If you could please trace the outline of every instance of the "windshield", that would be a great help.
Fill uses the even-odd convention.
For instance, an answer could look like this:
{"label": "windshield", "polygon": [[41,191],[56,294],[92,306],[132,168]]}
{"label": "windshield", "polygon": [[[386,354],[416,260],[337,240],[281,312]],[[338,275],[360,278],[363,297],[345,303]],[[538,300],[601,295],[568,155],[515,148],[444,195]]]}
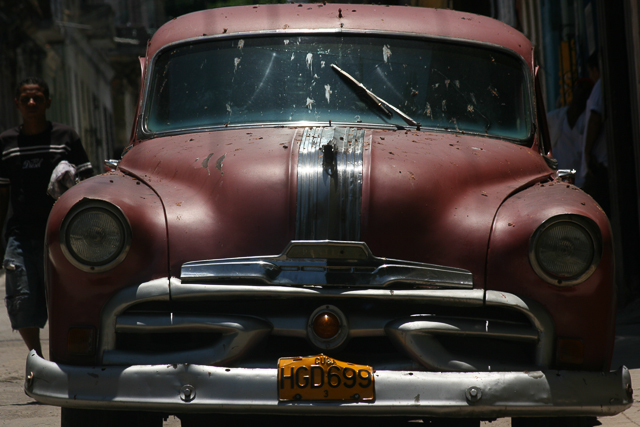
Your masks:
{"label": "windshield", "polygon": [[[370,35],[362,36],[340,34],[336,35],[270,36],[222,39],[172,47],[159,54],[153,67],[144,121],[147,132],[158,133],[221,126],[277,124],[346,124],[405,127],[418,123],[424,128],[436,128],[477,133],[516,139],[527,139],[531,131],[530,99],[524,62],[501,51],[472,45],[422,39],[403,39]],[[395,108],[379,108],[380,101]]]}

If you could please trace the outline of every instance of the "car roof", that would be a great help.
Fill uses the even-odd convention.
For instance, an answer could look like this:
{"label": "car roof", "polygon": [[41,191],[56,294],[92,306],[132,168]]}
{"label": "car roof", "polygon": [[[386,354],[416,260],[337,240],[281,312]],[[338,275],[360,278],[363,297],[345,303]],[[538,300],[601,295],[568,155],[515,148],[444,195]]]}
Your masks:
{"label": "car roof", "polygon": [[494,19],[474,14],[449,10],[418,7],[328,3],[330,4],[278,4],[241,6],[210,9],[192,13],[173,19],[157,30],[149,44],[147,55],[151,57],[163,46],[185,40],[225,34],[242,34],[267,31],[296,32],[302,30],[357,31],[372,31],[426,35],[487,43],[509,49],[520,55],[529,66],[533,70],[533,56],[531,43],[524,35],[512,27]]}

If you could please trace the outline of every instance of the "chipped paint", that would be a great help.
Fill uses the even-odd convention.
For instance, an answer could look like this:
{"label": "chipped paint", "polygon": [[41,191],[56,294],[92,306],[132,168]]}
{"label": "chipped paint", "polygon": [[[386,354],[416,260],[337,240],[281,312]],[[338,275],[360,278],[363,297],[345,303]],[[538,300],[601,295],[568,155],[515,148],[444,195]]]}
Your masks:
{"label": "chipped paint", "polygon": [[327,99],[327,103],[330,103],[330,97],[332,93],[331,88],[329,84],[327,84],[323,87],[325,87],[325,98]]}
{"label": "chipped paint", "polygon": [[535,379],[541,379],[545,377],[544,373],[541,371],[535,371],[533,372],[527,372],[527,375],[532,378]]}
{"label": "chipped paint", "polygon": [[237,57],[235,58],[234,59],[234,74],[237,71],[239,63],[240,63],[241,59],[242,58]]}
{"label": "chipped paint", "polygon": [[306,56],[306,65],[310,72],[313,72],[313,55],[312,53],[308,53]]}
{"label": "chipped paint", "polygon": [[314,109],[313,108],[313,104],[316,102],[313,99],[309,98],[307,98],[306,105],[304,106],[310,110]]}
{"label": "chipped paint", "polygon": [[427,102],[425,107],[424,114],[429,117],[432,117],[432,110],[430,104]]}
{"label": "chipped paint", "polygon": [[226,153],[221,156],[221,157],[217,159],[216,164],[216,169],[220,171],[221,175],[224,175],[224,172],[222,171],[223,163],[226,157]]}
{"label": "chipped paint", "polygon": [[383,58],[385,63],[388,63],[388,61],[390,57],[392,54],[391,49],[389,45],[384,45],[383,48]]}
{"label": "chipped paint", "polygon": [[202,167],[207,170],[208,174],[210,175],[209,169],[208,168],[208,164],[211,158],[214,154],[215,153],[211,153],[203,160],[202,165]]}

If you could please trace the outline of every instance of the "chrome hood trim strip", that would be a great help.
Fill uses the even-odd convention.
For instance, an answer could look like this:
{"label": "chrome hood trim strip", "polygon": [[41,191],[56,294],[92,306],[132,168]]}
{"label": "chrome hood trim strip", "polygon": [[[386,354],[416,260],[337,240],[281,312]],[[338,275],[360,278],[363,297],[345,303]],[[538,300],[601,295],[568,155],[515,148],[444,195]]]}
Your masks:
{"label": "chrome hood trim strip", "polygon": [[259,280],[268,285],[289,286],[318,285],[323,286],[352,286],[360,288],[383,288],[396,285],[403,287],[428,288],[440,287],[447,288],[469,289],[473,288],[472,272],[462,269],[409,261],[375,257],[364,242],[314,240],[312,241],[292,241],[280,255],[271,256],[235,258],[187,262],[182,266],[180,279],[185,283],[218,283],[224,281],[234,281]]}
{"label": "chrome hood trim strip", "polygon": [[295,240],[348,240],[355,241],[360,239],[360,216],[363,178],[363,162],[364,130],[353,128],[331,127],[305,128],[300,145],[298,163],[296,229]]}

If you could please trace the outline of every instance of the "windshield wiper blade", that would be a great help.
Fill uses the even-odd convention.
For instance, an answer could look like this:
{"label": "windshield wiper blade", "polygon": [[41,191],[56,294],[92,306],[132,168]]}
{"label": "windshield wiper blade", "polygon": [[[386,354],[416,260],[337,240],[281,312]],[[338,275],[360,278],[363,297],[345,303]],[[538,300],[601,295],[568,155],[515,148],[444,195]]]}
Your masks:
{"label": "windshield wiper blade", "polygon": [[394,106],[385,101],[366,88],[365,86],[345,71],[343,70],[335,64],[331,64],[331,66],[335,71],[339,73],[350,82],[364,91],[369,97],[388,117],[392,117],[392,113],[387,110],[387,107],[397,114],[409,125],[415,126],[419,129],[421,125],[417,122]]}
{"label": "windshield wiper blade", "polygon": [[384,112],[388,117],[392,117],[392,113],[383,106],[382,100],[373,93],[367,89],[364,85],[354,78],[349,74],[334,64],[330,66],[344,77],[351,83],[362,90],[378,108]]}

